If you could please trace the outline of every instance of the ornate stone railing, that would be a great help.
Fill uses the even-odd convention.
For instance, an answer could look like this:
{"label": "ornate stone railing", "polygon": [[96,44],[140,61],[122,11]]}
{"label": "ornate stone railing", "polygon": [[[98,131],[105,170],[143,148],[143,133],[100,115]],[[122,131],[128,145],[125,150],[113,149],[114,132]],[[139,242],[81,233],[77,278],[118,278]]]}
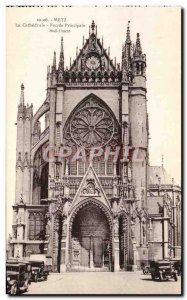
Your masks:
{"label": "ornate stone railing", "polygon": [[122,84],[119,82],[67,82],[65,83],[66,87],[118,87]]}
{"label": "ornate stone railing", "polygon": [[[124,198],[133,198],[134,196],[134,192],[130,183],[125,183],[118,179],[109,178],[105,177],[105,178],[101,177],[99,179],[107,197],[109,199],[113,198],[115,193],[115,197]],[[58,193],[63,193],[64,189],[64,185],[65,186],[69,188],[69,196],[73,199],[82,181],[82,177],[77,177],[65,176],[64,178],[60,178],[54,179],[56,178],[50,178],[49,187],[49,189],[51,189]]]}
{"label": "ornate stone railing", "polygon": [[154,189],[167,190],[171,189],[180,191],[181,189],[182,188],[178,185],[168,184],[159,184],[161,185],[157,184],[149,184],[148,187],[148,189],[152,190]]}
{"label": "ornate stone railing", "polygon": [[60,178],[59,179],[51,178],[49,180],[49,189],[56,191],[60,191],[63,190],[64,186],[64,180]]}
{"label": "ornate stone railing", "polygon": [[49,188],[55,191],[59,192],[63,192],[64,188],[64,186],[67,186],[69,189],[69,195],[71,198],[75,198],[74,197],[78,188],[79,187],[82,180],[82,178],[75,178],[69,177],[65,177],[63,178],[57,178],[59,179],[50,178],[49,184]]}

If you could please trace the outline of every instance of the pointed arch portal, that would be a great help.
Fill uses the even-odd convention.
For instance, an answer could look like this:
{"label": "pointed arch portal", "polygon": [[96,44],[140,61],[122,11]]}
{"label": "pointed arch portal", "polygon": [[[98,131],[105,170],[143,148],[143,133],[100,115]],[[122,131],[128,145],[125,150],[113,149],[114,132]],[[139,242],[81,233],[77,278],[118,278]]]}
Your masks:
{"label": "pointed arch portal", "polygon": [[83,204],[79,207],[76,210],[72,215],[70,222],[70,240],[69,249],[71,270],[85,270],[89,269],[92,270],[111,270],[111,266],[112,262],[111,260],[112,230],[112,225],[110,217],[104,207],[93,201],[88,200]]}

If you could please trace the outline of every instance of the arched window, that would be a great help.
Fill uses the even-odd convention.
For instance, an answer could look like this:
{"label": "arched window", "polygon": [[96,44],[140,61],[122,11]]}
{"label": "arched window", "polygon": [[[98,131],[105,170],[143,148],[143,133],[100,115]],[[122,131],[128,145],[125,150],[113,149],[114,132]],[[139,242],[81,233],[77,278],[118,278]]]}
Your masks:
{"label": "arched window", "polygon": [[43,240],[45,239],[44,226],[44,218],[43,213],[39,212],[30,212],[29,219],[29,239],[32,240]]}
{"label": "arched window", "polygon": [[49,165],[48,163],[42,168],[41,177],[41,199],[47,199],[48,197],[48,181],[49,169]]}
{"label": "arched window", "polygon": [[44,144],[36,151],[33,162],[33,188],[32,203],[38,205],[38,204],[42,204],[41,201],[41,199],[47,199],[48,197],[48,178],[49,168],[49,164],[45,159],[45,155],[44,155],[48,146],[48,142]]}
{"label": "arched window", "polygon": [[[92,94],[85,98],[73,111],[66,123],[64,131],[65,144],[73,148],[73,153],[75,153],[77,148],[81,147],[85,149],[87,154],[91,149],[102,147],[104,151],[106,146],[112,146],[111,151],[114,151],[115,146],[119,146],[119,125],[113,113],[109,107],[100,99]],[[106,163],[104,160],[104,156],[100,157],[94,158],[93,165],[95,172],[99,175],[113,176],[113,168],[112,157],[111,155]],[[85,161],[80,160],[72,163],[70,158],[70,175],[74,175],[83,176],[85,173],[89,164],[87,160]]]}

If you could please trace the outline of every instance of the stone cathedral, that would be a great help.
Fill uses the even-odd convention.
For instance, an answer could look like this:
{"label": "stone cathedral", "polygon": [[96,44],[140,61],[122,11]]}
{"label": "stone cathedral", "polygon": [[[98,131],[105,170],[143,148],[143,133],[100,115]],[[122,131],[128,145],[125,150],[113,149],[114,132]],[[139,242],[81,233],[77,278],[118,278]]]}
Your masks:
{"label": "stone cathedral", "polygon": [[[10,256],[19,258],[28,257],[32,254],[43,253],[52,257],[54,272],[71,271],[106,270],[110,271],[135,270],[152,259],[180,256],[181,234],[181,189],[166,172],[163,166],[152,167],[149,163],[149,125],[146,92],[146,56],[142,49],[139,32],[134,43],[131,41],[129,23],[122,48],[122,60],[120,64],[110,58],[110,49],[104,49],[103,39],[98,38],[96,24],[92,21],[87,39],[83,40],[82,50],[76,52],[76,56],[68,68],[64,66],[64,46],[62,37],[60,53],[58,60],[54,51],[53,65],[47,67],[47,91],[45,100],[33,115],[33,106],[25,105],[24,92],[24,84],[21,85],[21,93],[17,116],[16,181],[16,191],[13,209],[13,233],[9,241],[10,247]],[[128,149],[126,159],[122,158],[123,149]],[[41,130],[41,120],[44,116],[45,128]],[[92,160],[88,155],[92,152]]]}

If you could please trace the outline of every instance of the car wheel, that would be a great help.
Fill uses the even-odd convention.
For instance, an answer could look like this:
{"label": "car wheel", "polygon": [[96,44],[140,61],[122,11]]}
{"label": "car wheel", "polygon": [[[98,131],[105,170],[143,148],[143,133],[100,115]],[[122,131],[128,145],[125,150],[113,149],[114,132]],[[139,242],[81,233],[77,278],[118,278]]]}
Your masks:
{"label": "car wheel", "polygon": [[11,287],[10,294],[12,295],[16,295],[18,291],[17,285],[15,282]]}
{"label": "car wheel", "polygon": [[29,284],[29,280],[26,280],[24,286],[26,292],[28,289]]}
{"label": "car wheel", "polygon": [[159,281],[161,281],[162,280],[161,275],[160,273],[158,277]]}
{"label": "car wheel", "polygon": [[176,273],[174,275],[174,280],[177,281],[178,281],[178,277]]}
{"label": "car wheel", "polygon": [[151,274],[152,281],[153,280],[155,280],[155,278],[154,274]]}

